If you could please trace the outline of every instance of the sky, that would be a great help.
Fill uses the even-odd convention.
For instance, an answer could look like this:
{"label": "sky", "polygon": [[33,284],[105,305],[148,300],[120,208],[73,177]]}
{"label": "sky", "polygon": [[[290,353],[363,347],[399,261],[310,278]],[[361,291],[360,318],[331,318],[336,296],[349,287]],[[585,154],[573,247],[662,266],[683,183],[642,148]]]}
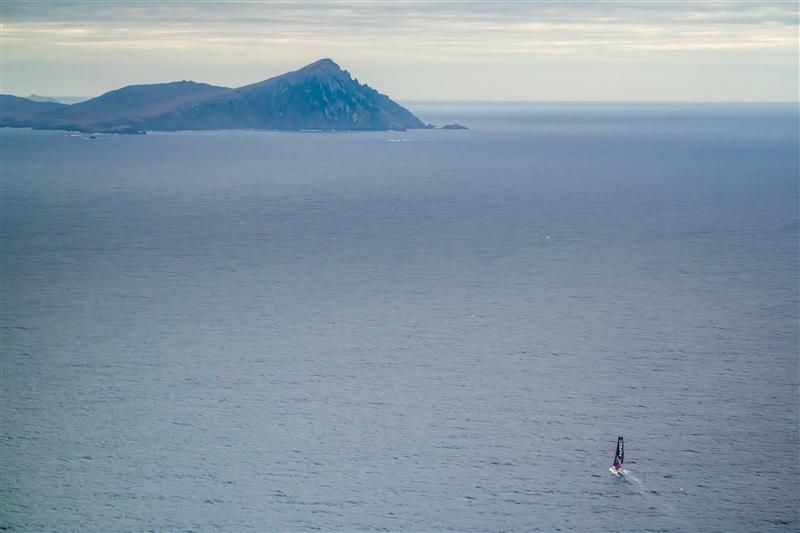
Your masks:
{"label": "sky", "polygon": [[322,57],[330,57],[359,80],[396,99],[586,101],[797,101],[800,75],[798,2],[742,1],[637,1],[621,2],[591,1],[315,1],[233,2],[211,1],[72,1],[0,0],[0,92],[21,95],[93,96],[126,85],[187,79],[231,87],[252,83],[295,69]]}

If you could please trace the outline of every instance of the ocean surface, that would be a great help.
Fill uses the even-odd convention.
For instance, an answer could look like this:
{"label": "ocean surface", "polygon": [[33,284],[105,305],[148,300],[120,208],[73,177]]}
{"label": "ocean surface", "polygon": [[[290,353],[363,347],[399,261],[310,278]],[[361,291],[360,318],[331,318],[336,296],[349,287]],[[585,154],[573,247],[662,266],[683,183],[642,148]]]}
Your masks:
{"label": "ocean surface", "polygon": [[[527,531],[796,531],[800,526],[798,307],[798,111],[793,104],[575,104],[410,102],[409,107],[425,121],[464,123],[471,130],[351,133],[191,132],[90,138],[58,132],[2,129],[1,238],[0,527],[12,531],[264,531],[268,530]],[[618,434],[626,438],[626,478],[609,473]]]}

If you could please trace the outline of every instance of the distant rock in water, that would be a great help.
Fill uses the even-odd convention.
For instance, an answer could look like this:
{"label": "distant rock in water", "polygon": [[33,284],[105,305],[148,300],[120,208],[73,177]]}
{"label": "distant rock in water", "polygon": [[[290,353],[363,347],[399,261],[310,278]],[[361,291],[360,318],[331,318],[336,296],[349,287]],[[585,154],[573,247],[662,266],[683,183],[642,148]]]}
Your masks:
{"label": "distant rock in water", "polygon": [[240,129],[299,130],[398,130],[430,128],[406,109],[372,88],[357,81],[330,59],[321,59],[301,69],[254,84],[234,89],[186,81],[161,84],[128,86],[80,103],[68,105],[39,102],[7,95],[0,95],[0,126],[29,127],[111,133],[135,133],[150,130],[162,131]]}
{"label": "distant rock in water", "polygon": [[452,130],[464,130],[469,129],[469,128],[458,123],[454,123],[452,124],[447,124],[441,127],[441,129]]}

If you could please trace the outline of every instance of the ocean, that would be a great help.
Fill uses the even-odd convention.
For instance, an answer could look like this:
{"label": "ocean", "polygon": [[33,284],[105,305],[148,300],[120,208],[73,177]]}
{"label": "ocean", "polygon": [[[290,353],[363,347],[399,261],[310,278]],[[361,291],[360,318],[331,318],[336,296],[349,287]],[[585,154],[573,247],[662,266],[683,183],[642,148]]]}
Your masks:
{"label": "ocean", "polygon": [[[408,107],[426,122],[462,122],[471,129],[341,133],[238,131],[87,136],[51,131],[0,129],[1,208],[0,527],[10,531],[241,531],[305,530],[476,531],[796,531],[800,526],[798,298],[798,113],[796,104],[603,104],[408,102]],[[609,473],[618,434],[625,437],[625,477]]]}

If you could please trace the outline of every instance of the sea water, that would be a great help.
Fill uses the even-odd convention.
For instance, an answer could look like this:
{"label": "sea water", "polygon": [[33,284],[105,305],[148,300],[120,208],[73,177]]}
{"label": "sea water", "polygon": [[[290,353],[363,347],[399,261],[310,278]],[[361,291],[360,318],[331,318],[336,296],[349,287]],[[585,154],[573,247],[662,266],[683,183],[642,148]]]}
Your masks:
{"label": "sea water", "polygon": [[[2,312],[0,526],[13,531],[98,531],[397,530],[796,531],[798,520],[798,115],[794,104],[560,104],[411,102],[408,106],[425,121],[463,123],[472,129],[352,133],[192,132],[100,137],[2,129]],[[610,474],[617,435],[625,436],[627,475]]]}

